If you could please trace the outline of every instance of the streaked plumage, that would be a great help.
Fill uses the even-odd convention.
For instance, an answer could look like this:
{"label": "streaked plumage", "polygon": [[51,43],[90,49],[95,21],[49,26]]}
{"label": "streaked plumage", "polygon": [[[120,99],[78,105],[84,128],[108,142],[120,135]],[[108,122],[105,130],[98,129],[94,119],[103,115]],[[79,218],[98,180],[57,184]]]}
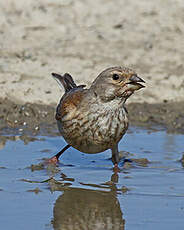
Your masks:
{"label": "streaked plumage", "polygon": [[128,128],[128,118],[126,109],[124,105],[128,97],[132,95],[134,91],[143,87],[145,87],[138,82],[144,82],[134,71],[128,68],[117,67],[113,67],[105,70],[96,78],[89,89],[85,89],[84,85],[77,86],[70,75],[66,73],[62,76],[58,74],[53,73],[54,78],[65,88],[65,93],[61,99],[56,111],[56,118],[59,130],[61,134],[69,145],[77,149],[82,152],[89,153],[98,153],[111,148],[112,154],[112,160],[114,164],[119,163],[118,143],[126,132]]}

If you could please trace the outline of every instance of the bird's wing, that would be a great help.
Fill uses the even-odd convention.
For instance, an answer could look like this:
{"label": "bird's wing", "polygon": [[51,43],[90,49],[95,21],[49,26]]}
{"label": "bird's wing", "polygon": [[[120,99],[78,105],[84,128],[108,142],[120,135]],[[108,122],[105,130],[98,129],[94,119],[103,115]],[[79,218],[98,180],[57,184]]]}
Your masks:
{"label": "bird's wing", "polygon": [[77,116],[77,112],[76,112],[79,105],[85,96],[86,92],[86,89],[80,88],[75,88],[69,92],[64,94],[64,96],[62,97],[60,102],[58,106],[57,107],[55,119],[56,117],[56,120],[60,120],[62,119],[66,120],[75,118]]}

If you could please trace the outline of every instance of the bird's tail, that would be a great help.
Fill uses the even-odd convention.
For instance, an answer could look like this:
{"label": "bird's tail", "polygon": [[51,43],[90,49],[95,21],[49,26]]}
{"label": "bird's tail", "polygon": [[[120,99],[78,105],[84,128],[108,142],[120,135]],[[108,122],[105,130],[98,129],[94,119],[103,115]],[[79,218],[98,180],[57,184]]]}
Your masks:
{"label": "bird's tail", "polygon": [[82,87],[81,88],[85,87],[85,85],[81,85],[77,86],[74,81],[71,75],[67,73],[66,72],[63,76],[61,75],[56,73],[52,73],[52,75],[54,78],[59,84],[59,85],[64,87],[66,93],[67,92],[68,92],[74,88],[78,88]]}

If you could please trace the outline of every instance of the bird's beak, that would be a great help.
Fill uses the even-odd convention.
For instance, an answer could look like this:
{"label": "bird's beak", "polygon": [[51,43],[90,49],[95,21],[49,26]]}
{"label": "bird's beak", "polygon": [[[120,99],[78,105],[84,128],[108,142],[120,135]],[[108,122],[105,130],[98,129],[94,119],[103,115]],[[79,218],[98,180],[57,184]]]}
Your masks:
{"label": "bird's beak", "polygon": [[134,90],[138,90],[144,87],[146,87],[138,82],[146,83],[145,82],[145,81],[139,77],[135,74],[136,75],[132,75],[129,79],[128,83],[125,84],[128,86],[128,89],[134,91]]}

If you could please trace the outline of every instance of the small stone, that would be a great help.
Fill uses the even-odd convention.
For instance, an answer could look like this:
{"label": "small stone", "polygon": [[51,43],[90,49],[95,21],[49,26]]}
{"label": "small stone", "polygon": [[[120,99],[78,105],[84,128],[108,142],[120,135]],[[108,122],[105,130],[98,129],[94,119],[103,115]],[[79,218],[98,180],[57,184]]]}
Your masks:
{"label": "small stone", "polygon": [[39,194],[38,193],[43,191],[38,188],[38,187],[36,188],[31,190],[27,190],[27,192],[34,192],[35,194]]}
{"label": "small stone", "polygon": [[120,23],[113,26],[115,27],[112,28],[116,29],[119,29],[123,28],[123,25]]}
{"label": "small stone", "polygon": [[30,115],[26,110],[24,114],[24,115],[28,117],[30,116]]}

